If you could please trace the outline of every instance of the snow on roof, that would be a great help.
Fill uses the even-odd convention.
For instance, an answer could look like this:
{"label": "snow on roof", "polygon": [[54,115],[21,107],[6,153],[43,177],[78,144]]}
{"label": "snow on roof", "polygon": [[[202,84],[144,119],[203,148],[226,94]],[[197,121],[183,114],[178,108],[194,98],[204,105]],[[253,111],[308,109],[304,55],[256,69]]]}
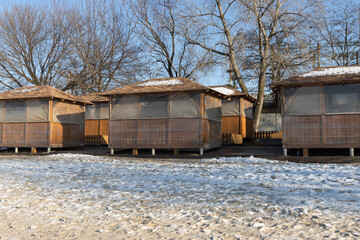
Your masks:
{"label": "snow on roof", "polygon": [[318,76],[337,75],[341,75],[356,74],[360,74],[360,67],[358,66],[345,66],[343,67],[329,68],[325,69],[312,71],[304,74],[298,75],[301,77],[314,77]]}
{"label": "snow on roof", "polygon": [[36,87],[32,88],[30,88],[20,89],[12,91],[12,93],[22,93],[27,92],[38,91],[38,88]]}
{"label": "snow on roof", "polygon": [[182,85],[183,83],[182,81],[177,79],[172,79],[174,80],[166,80],[150,81],[138,84],[138,86],[144,86],[142,87],[151,86],[163,86],[178,85]]}
{"label": "snow on roof", "polygon": [[219,92],[225,95],[229,95],[228,96],[236,93],[235,92],[235,91],[229,88],[223,87],[212,87],[211,89],[215,91]]}

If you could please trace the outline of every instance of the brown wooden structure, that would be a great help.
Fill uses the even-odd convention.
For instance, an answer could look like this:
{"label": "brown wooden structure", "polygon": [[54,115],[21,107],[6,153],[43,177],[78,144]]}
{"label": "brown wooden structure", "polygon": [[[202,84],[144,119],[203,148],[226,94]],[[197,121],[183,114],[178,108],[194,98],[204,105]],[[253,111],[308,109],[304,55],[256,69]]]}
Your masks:
{"label": "brown wooden structure", "polygon": [[303,155],[307,157],[309,148],[350,148],[350,155],[354,156],[354,148],[360,148],[360,66],[348,66],[346,67],[338,67],[318,68],[313,71],[303,74],[272,84],[273,89],[281,92],[282,100],[283,136],[283,142],[284,154],[286,155],[289,148],[303,148]]}
{"label": "brown wooden structure", "polygon": [[179,78],[168,78],[152,79],[109,91],[103,94],[110,97],[110,126],[109,147],[112,149],[133,149],[133,153],[136,154],[138,149],[152,149],[154,155],[156,149],[174,149],[174,153],[177,153],[178,149],[199,149],[201,155],[204,150],[221,146],[221,98],[226,97],[222,94],[214,91],[204,86],[185,78],[177,77]]}
{"label": "brown wooden structure", "polygon": [[210,88],[213,90],[221,93],[229,97],[226,99],[222,99],[222,108],[221,106],[222,114],[222,135],[233,134],[240,134],[242,138],[253,138],[253,106],[258,101],[249,95],[244,93],[237,90],[231,85],[221,85],[219,86],[211,86]]}
{"label": "brown wooden structure", "polygon": [[92,93],[82,97],[94,104],[86,105],[85,114],[85,144],[89,145],[108,144],[109,126],[109,97],[102,96],[98,93]]}
{"label": "brown wooden structure", "polygon": [[34,86],[30,87],[25,87],[5,92],[0,93],[0,147],[15,147],[15,152],[19,147],[32,148],[32,152],[36,152],[36,148],[48,148],[49,152],[51,147],[56,148],[80,146],[84,146],[84,122],[85,106],[88,102],[78,97],[73,96],[54,88],[47,86]]}

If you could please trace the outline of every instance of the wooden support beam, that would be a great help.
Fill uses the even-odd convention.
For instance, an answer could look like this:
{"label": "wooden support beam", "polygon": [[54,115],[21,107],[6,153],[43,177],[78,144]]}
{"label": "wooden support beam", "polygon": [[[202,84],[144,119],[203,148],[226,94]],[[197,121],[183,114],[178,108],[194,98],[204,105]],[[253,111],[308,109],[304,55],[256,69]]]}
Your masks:
{"label": "wooden support beam", "polygon": [[350,156],[353,157],[354,157],[354,148],[350,148],[349,151],[350,149]]}
{"label": "wooden support beam", "polygon": [[285,148],[283,148],[283,155],[286,156],[287,156],[287,149]]}
{"label": "wooden support beam", "polygon": [[309,156],[308,149],[309,148],[304,148],[303,151],[303,157],[308,157]]}
{"label": "wooden support beam", "polygon": [[31,152],[32,154],[36,154],[37,153],[37,149],[35,147],[31,147]]}
{"label": "wooden support beam", "polygon": [[132,149],[132,155],[138,155],[138,149]]}
{"label": "wooden support beam", "polygon": [[179,150],[178,149],[174,149],[173,152],[174,155],[179,155]]}

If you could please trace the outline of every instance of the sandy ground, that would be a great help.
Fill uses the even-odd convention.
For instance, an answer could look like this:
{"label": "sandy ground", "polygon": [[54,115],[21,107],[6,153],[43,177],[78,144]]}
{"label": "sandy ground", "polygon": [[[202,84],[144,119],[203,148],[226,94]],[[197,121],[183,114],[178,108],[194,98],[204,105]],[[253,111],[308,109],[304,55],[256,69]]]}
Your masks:
{"label": "sandy ground", "polygon": [[[20,170],[6,162],[3,171],[14,171],[12,179],[7,175],[0,176],[0,239],[149,239],[360,239],[360,214],[355,211],[337,211],[333,209],[324,212],[321,207],[297,208],[284,208],[274,205],[255,202],[251,203],[255,198],[249,197],[249,202],[245,205],[237,200],[229,201],[225,204],[212,204],[164,201],[160,198],[142,200],[141,197],[137,198],[127,192],[118,193],[116,198],[121,200],[112,199],[111,190],[95,191],[92,195],[86,194],[81,194],[83,190],[76,187],[79,180],[74,178],[74,184],[66,188],[59,188],[50,184],[44,185],[39,183],[44,176],[34,180],[34,170],[27,166]],[[48,175],[47,184],[53,176],[57,182],[62,180],[56,175]],[[176,193],[166,193],[176,198]],[[36,162],[42,164],[41,160]]]}

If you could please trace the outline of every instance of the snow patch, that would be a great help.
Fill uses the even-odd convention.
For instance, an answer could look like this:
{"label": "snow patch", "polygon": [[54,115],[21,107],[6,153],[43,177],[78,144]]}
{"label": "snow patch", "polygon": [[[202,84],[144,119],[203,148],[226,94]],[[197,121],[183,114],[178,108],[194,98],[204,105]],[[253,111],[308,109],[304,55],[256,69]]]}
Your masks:
{"label": "snow patch", "polygon": [[150,81],[143,83],[138,84],[138,86],[169,86],[182,85],[183,83],[182,81],[177,79],[172,79],[174,80],[162,80],[154,81]]}
{"label": "snow patch", "polygon": [[212,87],[214,88],[210,88],[213,90],[221,93],[225,95],[232,95],[236,92],[235,91],[229,88],[223,87]]}
{"label": "snow patch", "polygon": [[356,66],[349,66],[345,67],[341,67],[331,68],[320,70],[311,71],[311,72],[299,75],[301,77],[314,77],[318,76],[337,75],[345,75],[356,74],[360,74],[360,67]]}
{"label": "snow patch", "polygon": [[12,91],[12,93],[23,93],[27,92],[38,91],[38,88],[36,87],[32,88],[28,88],[16,90]]}

